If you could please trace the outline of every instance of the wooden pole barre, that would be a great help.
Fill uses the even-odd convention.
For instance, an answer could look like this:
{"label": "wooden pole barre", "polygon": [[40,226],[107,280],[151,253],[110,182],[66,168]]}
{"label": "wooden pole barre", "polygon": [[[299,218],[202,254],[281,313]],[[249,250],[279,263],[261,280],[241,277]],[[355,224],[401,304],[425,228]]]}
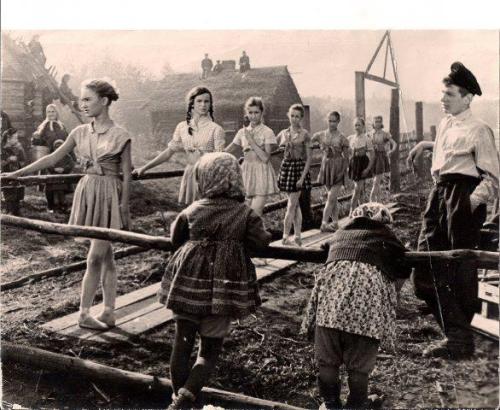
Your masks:
{"label": "wooden pole barre", "polygon": [[[112,388],[120,387],[141,390],[147,392],[155,391],[159,393],[164,393],[169,396],[172,394],[172,382],[168,379],[120,369],[87,360],[56,353],[37,348],[20,345],[2,341],[1,358],[3,362],[19,363],[32,368],[36,368],[79,376],[97,382],[106,383]],[[205,387],[202,391],[203,398],[222,402],[229,408],[234,407],[286,410],[300,410],[300,408],[283,403],[275,402],[218,389]]]}
{"label": "wooden pole barre", "polygon": [[[122,242],[140,246],[149,249],[172,250],[172,245],[169,237],[159,237],[123,231],[112,229],[60,224],[24,218],[8,215],[0,215],[0,222],[4,224],[47,233],[75,236]],[[441,261],[447,262],[474,261],[478,268],[491,269],[498,269],[499,263],[499,252],[468,250],[450,250],[448,251],[412,252],[405,253],[405,262],[410,266],[424,266]],[[327,256],[327,249],[275,246],[268,247],[250,252],[250,256],[291,260],[307,262],[325,263]]]}
{"label": "wooden pole barre", "polygon": [[[42,184],[77,183],[85,174],[72,174],[58,175],[52,174],[54,175],[34,175],[19,177],[14,179],[5,177],[1,178],[2,185],[21,185],[28,186]],[[169,171],[159,171],[146,173],[139,177],[133,175],[132,180],[142,180],[157,179],[178,177],[183,176],[184,170],[173,170]]]}
{"label": "wooden pole barre", "polygon": [[[46,233],[89,238],[120,242],[140,246],[147,249],[156,249],[166,251],[172,251],[173,249],[171,241],[169,237],[164,237],[141,234],[119,230],[75,225],[69,225],[25,218],[8,215],[0,215],[0,222],[5,225],[17,227],[36,231]],[[294,246],[286,247],[269,246],[263,249],[251,251],[249,255],[266,258],[273,258],[311,262],[324,262],[326,259],[326,252],[320,249],[311,249],[292,247]]]}
{"label": "wooden pole barre", "polygon": [[[2,185],[12,186],[15,185],[31,186],[33,185],[44,184],[48,185],[52,184],[69,183],[76,183],[87,174],[67,174],[61,175],[53,174],[51,175],[34,175],[12,178],[2,177],[1,180]],[[181,177],[184,173],[184,170],[178,169],[179,170],[148,172],[139,177],[135,175],[131,176],[133,180],[135,180],[167,179],[168,178]],[[320,163],[314,163],[309,167],[314,168],[320,167]]]}

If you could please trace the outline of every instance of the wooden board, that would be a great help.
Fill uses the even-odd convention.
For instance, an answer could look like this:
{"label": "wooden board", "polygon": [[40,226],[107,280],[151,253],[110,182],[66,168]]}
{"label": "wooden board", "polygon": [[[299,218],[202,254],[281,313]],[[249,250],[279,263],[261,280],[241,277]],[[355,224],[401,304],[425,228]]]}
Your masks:
{"label": "wooden board", "polygon": [[499,289],[498,285],[495,285],[490,282],[479,282],[479,290],[478,295],[480,299],[490,302],[494,303],[499,304]]}
{"label": "wooden board", "polygon": [[[116,326],[110,330],[104,331],[79,328],[77,323],[79,312],[75,312],[47,323],[41,326],[46,330],[69,336],[76,337],[81,339],[107,343],[125,341],[134,335],[138,335],[173,320],[173,313],[157,301],[156,293],[160,287],[160,282],[118,297],[116,301]],[[267,264],[262,266],[256,266],[257,278],[259,282],[276,274],[297,263],[296,261],[275,259],[266,259]],[[321,233],[317,228],[303,233],[302,238],[304,247],[319,247],[331,237],[333,233]],[[98,314],[102,309],[102,303],[92,307],[90,311],[92,315]],[[276,246],[282,246],[280,239],[272,244]]]}
{"label": "wooden board", "polygon": [[489,319],[484,317],[476,313],[472,321],[471,326],[497,338],[499,338],[499,320]]}

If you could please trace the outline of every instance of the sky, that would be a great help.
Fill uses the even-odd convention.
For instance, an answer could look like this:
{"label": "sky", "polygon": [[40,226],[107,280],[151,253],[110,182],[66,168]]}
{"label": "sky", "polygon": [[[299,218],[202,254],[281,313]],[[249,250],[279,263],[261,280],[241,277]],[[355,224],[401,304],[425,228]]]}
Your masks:
{"label": "sky", "polygon": [[[287,65],[300,94],[304,96],[329,96],[354,99],[354,72],[365,70],[384,34],[384,30],[248,30],[244,31],[216,30],[197,31],[191,30],[171,31],[161,30],[109,30],[105,31],[83,30],[17,30],[10,33],[28,40],[34,33],[38,33],[50,65],[56,65],[59,74],[70,71],[72,67],[92,59],[105,59],[107,55],[127,64],[136,64],[146,67],[155,75],[159,75],[166,62],[177,72],[198,71],[202,56],[207,52],[213,60],[238,59],[244,49],[250,57],[253,67]],[[393,30],[391,36],[399,79],[404,96],[409,99],[433,102],[440,98],[441,80],[449,71],[450,64],[457,60],[462,61],[476,76],[483,90],[483,99],[498,98],[499,46],[498,30]],[[369,81],[366,88],[367,96],[378,95],[389,97],[389,88]],[[373,74],[383,76],[385,50],[383,46],[370,71]],[[389,60],[387,68],[387,78],[394,79]]]}
{"label": "sky", "polygon": [[[440,99],[441,80],[448,72],[452,61],[461,61],[475,74],[483,90],[483,99],[497,99],[499,87],[499,52],[498,7],[488,0],[476,0],[465,8],[456,0],[420,0],[416,2],[403,2],[395,0],[351,0],[347,2],[329,2],[324,0],[288,1],[250,0],[240,2],[233,0],[192,0],[188,2],[153,0],[87,0],[80,2],[61,0],[2,0],[1,28],[28,39],[38,32],[50,65],[56,65],[59,75],[92,59],[105,60],[108,55],[123,62],[146,67],[157,76],[166,62],[177,72],[197,71],[204,53],[208,52],[212,59],[238,59],[242,50],[246,50],[254,67],[287,65],[301,96],[326,96],[354,99],[354,72],[365,70],[386,29],[390,28],[403,98],[433,103]],[[389,87],[368,81],[366,87],[367,97],[380,96],[389,98]],[[383,70],[384,48],[370,71],[381,76]],[[393,76],[388,67],[388,77]]]}

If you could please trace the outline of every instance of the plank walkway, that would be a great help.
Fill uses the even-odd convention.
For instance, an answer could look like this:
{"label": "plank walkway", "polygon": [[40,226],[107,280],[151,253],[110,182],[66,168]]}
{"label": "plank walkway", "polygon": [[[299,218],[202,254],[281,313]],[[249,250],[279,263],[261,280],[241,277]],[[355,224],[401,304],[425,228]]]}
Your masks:
{"label": "plank walkway", "polygon": [[[75,337],[80,339],[106,343],[112,343],[123,342],[134,336],[139,335],[173,320],[173,312],[167,309],[161,304],[157,302],[156,294],[160,287],[160,282],[118,297],[116,301],[116,326],[106,331],[101,331],[81,328],[77,325],[78,311],[51,321],[42,325],[43,329],[63,335]],[[267,259],[267,265],[256,267],[258,281],[260,282],[277,274],[285,269],[298,263],[297,261],[274,259]],[[316,229],[303,232],[303,247],[319,247],[331,237],[332,233],[322,233]],[[102,309],[102,304],[92,306],[90,311],[92,315],[98,314]],[[272,244],[279,247],[282,241],[276,241]]]}

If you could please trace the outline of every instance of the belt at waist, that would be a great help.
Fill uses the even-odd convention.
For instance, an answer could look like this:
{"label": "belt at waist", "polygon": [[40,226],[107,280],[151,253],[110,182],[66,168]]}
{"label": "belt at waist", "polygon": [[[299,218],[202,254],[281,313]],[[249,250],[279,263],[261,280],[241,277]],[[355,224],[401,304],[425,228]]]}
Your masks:
{"label": "belt at waist", "polygon": [[120,176],[120,172],[119,165],[110,167],[102,165],[98,168],[93,166],[92,165],[87,168],[85,172],[89,175],[113,176]]}
{"label": "belt at waist", "polygon": [[469,183],[474,186],[479,184],[481,179],[473,176],[461,174],[453,173],[449,173],[451,174],[438,175],[436,179],[436,185],[445,185],[451,183],[455,183],[462,182]]}

